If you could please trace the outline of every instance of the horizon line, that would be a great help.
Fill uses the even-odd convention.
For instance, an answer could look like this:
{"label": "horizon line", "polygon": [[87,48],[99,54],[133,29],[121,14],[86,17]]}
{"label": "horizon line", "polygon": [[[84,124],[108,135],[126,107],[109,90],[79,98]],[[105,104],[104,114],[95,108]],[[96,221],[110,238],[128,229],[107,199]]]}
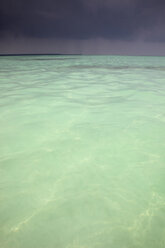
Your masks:
{"label": "horizon line", "polygon": [[0,56],[144,56],[148,57],[146,56],[157,57],[165,57],[165,55],[149,55],[141,54],[137,55],[137,54],[132,55],[124,54],[91,54],[75,53],[8,53],[10,54],[6,53],[0,53]]}

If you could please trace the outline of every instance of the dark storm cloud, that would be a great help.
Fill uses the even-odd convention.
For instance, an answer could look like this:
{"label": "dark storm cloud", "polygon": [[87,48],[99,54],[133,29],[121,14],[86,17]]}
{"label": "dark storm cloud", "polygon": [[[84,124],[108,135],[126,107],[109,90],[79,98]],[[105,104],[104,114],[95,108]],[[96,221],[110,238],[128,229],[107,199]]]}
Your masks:
{"label": "dark storm cloud", "polygon": [[[153,40],[159,39],[159,41],[165,41],[164,27],[165,25],[165,1],[161,0],[101,0],[53,0],[27,0],[29,1],[21,0],[3,0],[0,9],[0,36],[11,35],[24,37],[43,38],[51,38],[80,39],[97,38],[99,37],[108,39],[129,40],[134,39],[141,33],[146,33],[146,39]],[[152,35],[151,29],[156,30]]]}

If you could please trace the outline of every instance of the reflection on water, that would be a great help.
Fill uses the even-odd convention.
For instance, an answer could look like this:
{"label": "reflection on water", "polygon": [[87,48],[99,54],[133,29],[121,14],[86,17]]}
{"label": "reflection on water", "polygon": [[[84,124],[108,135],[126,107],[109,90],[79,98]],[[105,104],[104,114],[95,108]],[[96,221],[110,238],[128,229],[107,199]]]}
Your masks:
{"label": "reflection on water", "polygon": [[0,57],[0,126],[0,198],[1,202],[0,213],[0,247],[7,248],[27,248],[31,247],[40,248],[108,248],[130,248],[165,248],[164,232],[165,228],[165,142],[165,86],[164,82],[165,74],[165,57],[84,56],[23,56],[19,57]]}

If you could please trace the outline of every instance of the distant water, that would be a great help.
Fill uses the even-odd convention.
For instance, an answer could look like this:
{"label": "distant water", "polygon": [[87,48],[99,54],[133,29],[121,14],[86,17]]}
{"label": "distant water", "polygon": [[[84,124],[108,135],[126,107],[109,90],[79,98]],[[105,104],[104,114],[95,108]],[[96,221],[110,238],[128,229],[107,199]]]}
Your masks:
{"label": "distant water", "polygon": [[0,248],[165,248],[165,57],[90,56],[13,56],[0,58]]}

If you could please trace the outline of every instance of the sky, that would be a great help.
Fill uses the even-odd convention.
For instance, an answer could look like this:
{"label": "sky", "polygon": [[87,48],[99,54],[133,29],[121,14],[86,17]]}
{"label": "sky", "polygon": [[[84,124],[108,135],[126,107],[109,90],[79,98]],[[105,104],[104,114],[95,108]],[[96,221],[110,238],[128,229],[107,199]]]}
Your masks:
{"label": "sky", "polygon": [[75,53],[88,54],[106,54],[129,55],[165,55],[165,0],[1,0],[0,7],[0,54],[27,53],[60,53],[71,54]]}

